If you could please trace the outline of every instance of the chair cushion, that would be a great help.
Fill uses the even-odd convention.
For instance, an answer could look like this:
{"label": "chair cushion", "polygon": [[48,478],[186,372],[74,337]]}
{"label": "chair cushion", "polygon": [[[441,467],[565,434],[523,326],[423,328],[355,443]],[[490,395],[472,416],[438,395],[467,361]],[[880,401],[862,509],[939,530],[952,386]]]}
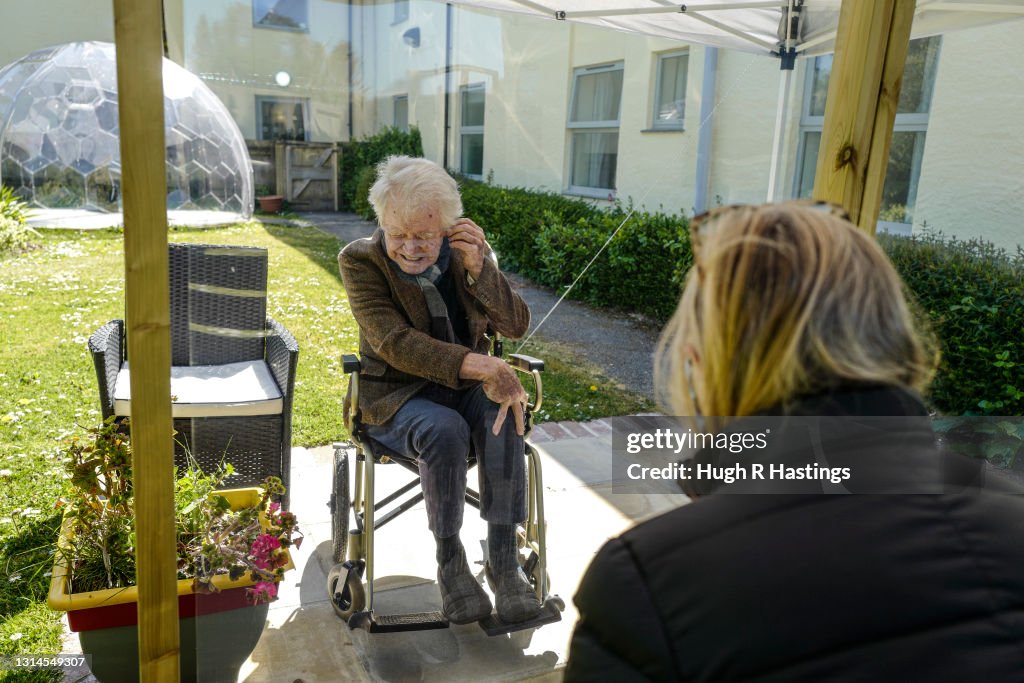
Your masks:
{"label": "chair cushion", "polygon": [[[255,360],[219,365],[185,366],[172,367],[170,386],[172,398],[172,416],[176,418],[267,415],[283,413],[283,396],[264,360]],[[130,377],[128,363],[124,361],[117,376],[114,391],[114,413],[119,416],[131,416]]]}

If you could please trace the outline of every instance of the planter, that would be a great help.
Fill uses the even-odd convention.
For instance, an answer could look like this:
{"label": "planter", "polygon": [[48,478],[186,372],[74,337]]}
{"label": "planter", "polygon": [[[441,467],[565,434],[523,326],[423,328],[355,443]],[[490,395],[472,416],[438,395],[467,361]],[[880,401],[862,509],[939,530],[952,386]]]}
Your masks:
{"label": "planter", "polygon": [[261,196],[257,198],[261,211],[265,213],[276,214],[282,212],[284,197],[281,195],[268,195],[266,196]]}
{"label": "planter", "polygon": [[[218,575],[212,579],[221,592],[197,594],[193,592],[191,578],[177,581],[181,681],[235,681],[239,669],[256,645],[261,635],[270,604],[251,605],[245,590],[254,583],[247,576],[233,582],[227,575]],[[67,612],[70,629],[78,633],[83,652],[92,655],[92,673],[101,681],[138,681],[137,586],[82,593],[68,593],[66,568],[59,554],[54,566],[47,604],[53,609]],[[261,496],[258,488],[219,491],[234,508],[257,503]],[[289,555],[286,571],[294,567]],[[62,539],[67,528],[62,528]]]}

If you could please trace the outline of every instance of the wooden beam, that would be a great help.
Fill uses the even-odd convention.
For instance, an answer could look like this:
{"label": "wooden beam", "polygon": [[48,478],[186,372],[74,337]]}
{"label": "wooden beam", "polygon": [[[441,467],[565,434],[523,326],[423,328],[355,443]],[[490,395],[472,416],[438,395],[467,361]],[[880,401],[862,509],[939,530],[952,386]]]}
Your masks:
{"label": "wooden beam", "polygon": [[114,0],[124,223],[126,322],[128,354],[131,363],[132,435],[134,458],[134,491],[136,506],[139,656],[140,678],[142,682],[179,680],[179,640],[176,587],[176,553],[173,492],[173,449],[170,395],[170,349],[165,159],[162,74],[163,49],[160,0]]}
{"label": "wooden beam", "polygon": [[860,228],[872,235],[875,231],[915,6],[915,0],[880,0],[873,2],[844,0],[840,13],[835,52],[826,103],[825,118],[815,178],[814,197],[844,205]]}

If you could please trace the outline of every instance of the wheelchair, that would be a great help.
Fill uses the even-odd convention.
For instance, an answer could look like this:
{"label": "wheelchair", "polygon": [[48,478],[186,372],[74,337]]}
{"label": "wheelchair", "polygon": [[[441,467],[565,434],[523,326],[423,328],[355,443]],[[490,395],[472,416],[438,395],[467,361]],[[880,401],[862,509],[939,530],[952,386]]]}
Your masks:
{"label": "wheelchair", "polygon": [[[346,422],[352,442],[335,443],[332,491],[330,498],[333,566],[328,575],[327,590],[335,613],[352,629],[361,628],[373,633],[448,628],[449,622],[440,610],[400,614],[377,614],[374,609],[374,546],[376,531],[423,500],[422,490],[412,493],[421,485],[416,460],[386,450],[367,436],[359,419],[358,404],[360,361],[355,354],[344,354],[343,371],[350,375],[352,411]],[[559,596],[550,593],[547,558],[541,465],[538,452],[525,440],[527,462],[527,520],[517,528],[518,552],[520,564],[542,605],[540,615],[527,621],[509,624],[501,621],[495,612],[478,623],[488,635],[494,636],[537,627],[560,620],[565,604]],[[508,361],[512,367],[533,379],[534,397],[524,412],[525,436],[529,435],[533,415],[540,409],[543,399],[541,375],[545,365],[542,360],[519,354],[510,354]],[[377,501],[375,488],[375,467],[387,464],[397,464],[412,472],[417,478]],[[465,497],[467,505],[480,509],[480,493],[467,486]],[[349,496],[349,451],[355,452],[354,485]],[[501,358],[501,340],[496,335],[492,342],[492,354]],[[471,448],[469,459],[470,469],[477,463]],[[488,572],[487,578],[493,593],[494,585]]]}

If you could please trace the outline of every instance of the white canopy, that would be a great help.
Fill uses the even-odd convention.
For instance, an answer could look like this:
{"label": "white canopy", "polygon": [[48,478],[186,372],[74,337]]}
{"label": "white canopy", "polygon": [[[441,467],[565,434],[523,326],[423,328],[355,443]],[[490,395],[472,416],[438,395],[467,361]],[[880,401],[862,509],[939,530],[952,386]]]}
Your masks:
{"label": "white canopy", "polygon": [[[841,0],[705,0],[684,4],[657,0],[455,0],[453,4],[546,16],[554,20],[575,21],[624,31],[671,38],[681,42],[727,48],[769,55],[778,54],[781,46],[795,51],[796,56],[809,56],[833,52]],[[912,36],[921,37],[969,27],[1024,17],[1024,0],[917,0]]]}

